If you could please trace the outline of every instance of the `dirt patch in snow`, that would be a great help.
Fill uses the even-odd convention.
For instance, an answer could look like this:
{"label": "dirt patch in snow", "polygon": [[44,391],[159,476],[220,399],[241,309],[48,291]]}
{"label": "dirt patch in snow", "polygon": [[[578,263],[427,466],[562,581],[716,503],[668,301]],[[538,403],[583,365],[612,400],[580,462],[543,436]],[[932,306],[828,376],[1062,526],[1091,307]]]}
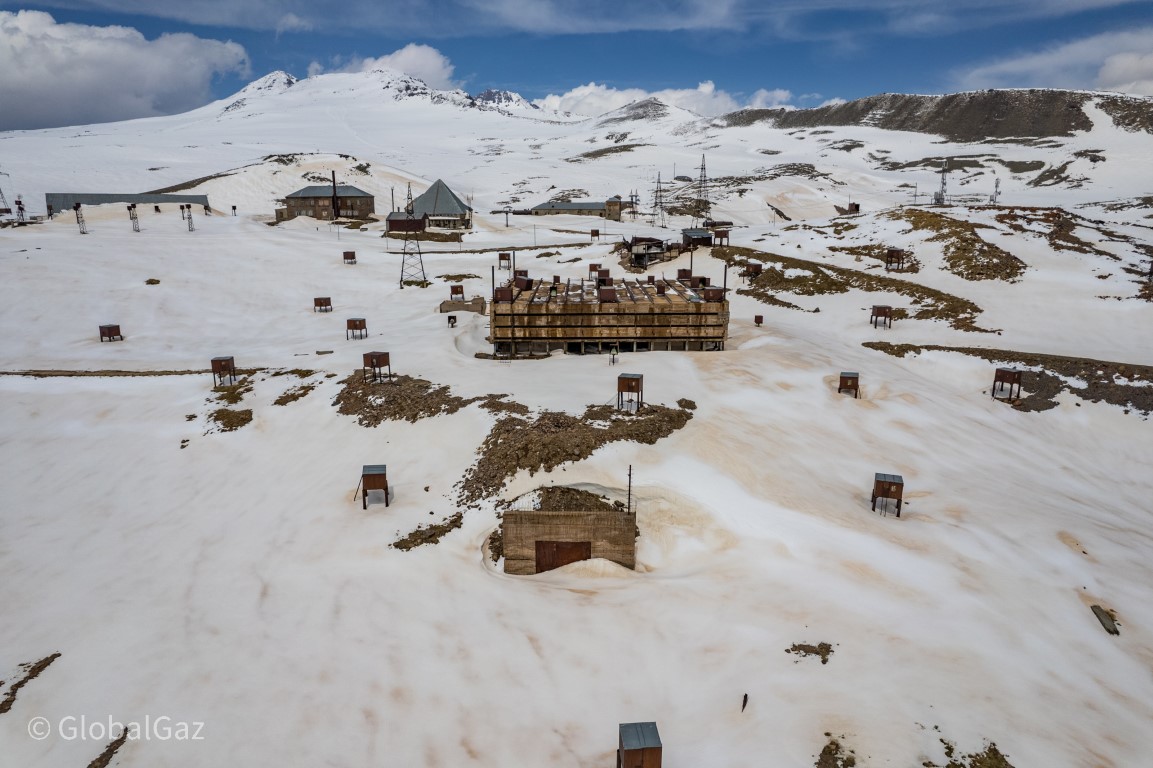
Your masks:
{"label": "dirt patch in snow", "polygon": [[1025,207],[1014,207],[1001,210],[995,216],[996,220],[1015,232],[1036,234],[1045,237],[1054,250],[1067,250],[1080,253],[1100,255],[1115,260],[1120,260],[1118,256],[1103,250],[1076,235],[1075,231],[1078,226],[1094,230],[1101,238],[1129,242],[1129,238],[1107,229],[1097,222],[1093,222],[1059,208]]}
{"label": "dirt patch in snow", "polygon": [[1086,401],[1107,403],[1124,408],[1126,413],[1135,410],[1146,416],[1153,411],[1153,366],[1003,350],[933,345],[896,344],[884,342],[866,342],[862,345],[900,358],[927,350],[955,352],[987,360],[995,364],[1037,369],[1023,371],[1022,390],[1028,394],[1011,403],[1014,408],[1024,411],[1045,411],[1057,406],[1056,396],[1062,391],[1067,391]]}
{"label": "dirt patch in snow", "polygon": [[33,663],[20,664],[20,667],[26,671],[23,678],[15,682],[9,689],[7,694],[0,702],[0,714],[7,713],[12,708],[20,689],[40,675],[51,663],[62,655],[58,652]]}
{"label": "dirt patch in snow", "polygon": [[396,549],[407,551],[423,545],[436,544],[446,535],[453,530],[460,528],[463,523],[463,512],[456,512],[446,520],[439,523],[433,523],[425,526],[421,526],[394,542],[391,546]]}
{"label": "dirt patch in snow", "polygon": [[209,419],[219,427],[219,431],[224,432],[228,432],[235,431],[250,423],[253,419],[253,411],[250,409],[238,409],[220,408],[209,414]]}
{"label": "dirt patch in snow", "polygon": [[995,743],[989,742],[981,751],[968,754],[957,754],[955,744],[943,738],[939,740],[943,746],[948,762],[943,765],[927,760],[921,764],[926,768],[1014,768],[1005,755],[999,751]]}
{"label": "dirt patch in snow", "polygon": [[[883,266],[886,262],[887,253],[890,246],[882,244],[872,244],[863,246],[828,246],[829,251],[846,253],[854,256],[856,261],[860,261],[865,258],[879,261]],[[906,254],[903,268],[898,270],[891,270],[896,272],[912,274],[920,272],[921,263],[911,254]]]}
{"label": "dirt patch in snow", "polygon": [[628,143],[626,144],[618,144],[600,148],[586,152],[570,158],[565,158],[565,162],[578,163],[588,160],[592,160],[611,155],[629,152],[640,147],[648,146],[649,145],[638,143]]}
{"label": "dirt patch in snow", "polygon": [[834,653],[832,645],[826,642],[821,642],[815,645],[799,643],[795,643],[784,651],[787,653],[792,653],[802,657],[816,656],[820,658],[822,665],[827,664],[830,656]]}
{"label": "dirt patch in snow", "polygon": [[579,417],[560,412],[544,411],[533,417],[508,415],[498,420],[478,450],[479,458],[458,484],[460,502],[466,504],[497,494],[508,479],[523,469],[532,474],[540,470],[549,471],[562,464],[585,459],[603,445],[617,441],[632,441],[650,445],[684,427],[693,416],[689,410],[658,405],[647,405],[635,414],[604,405],[591,406]]}
{"label": "dirt patch in snow", "polygon": [[943,320],[960,331],[994,333],[998,331],[979,327],[974,320],[983,310],[971,301],[908,281],[771,253],[738,247],[714,247],[711,255],[741,269],[755,261],[767,265],[759,276],[750,279],[747,288],[737,289],[738,294],[751,296],[767,304],[796,309],[801,307],[778,298],[777,293],[789,293],[808,296],[845,293],[852,289],[899,294],[910,298],[915,309],[894,308],[894,319],[909,318],[927,320]]}
{"label": "dirt patch in snow", "polygon": [[366,427],[375,427],[385,421],[416,421],[425,418],[454,413],[476,402],[495,412],[528,412],[522,404],[504,401],[505,394],[463,398],[453,395],[449,386],[435,384],[426,380],[402,375],[395,376],[388,382],[365,381],[362,371],[357,370],[341,381],[342,389],[332,402],[340,414],[355,416],[359,424]]}
{"label": "dirt patch in snow", "polygon": [[130,728],[124,728],[121,734],[106,746],[105,750],[95,759],[88,766],[88,768],[105,768],[109,766],[116,753],[124,744],[133,732]]}
{"label": "dirt patch in snow", "polygon": [[959,220],[940,213],[914,208],[908,208],[883,214],[888,218],[908,223],[914,231],[925,231],[934,233],[926,240],[943,243],[943,255],[949,271],[967,280],[1003,280],[1007,282],[1016,282],[1027,267],[1025,263],[1005,250],[986,241],[978,234],[977,229],[988,229],[988,225],[981,225]]}
{"label": "dirt patch in snow", "polygon": [[815,768],[851,768],[856,765],[856,758],[852,750],[845,751],[840,742],[829,733],[824,733],[828,741],[814,763]]}

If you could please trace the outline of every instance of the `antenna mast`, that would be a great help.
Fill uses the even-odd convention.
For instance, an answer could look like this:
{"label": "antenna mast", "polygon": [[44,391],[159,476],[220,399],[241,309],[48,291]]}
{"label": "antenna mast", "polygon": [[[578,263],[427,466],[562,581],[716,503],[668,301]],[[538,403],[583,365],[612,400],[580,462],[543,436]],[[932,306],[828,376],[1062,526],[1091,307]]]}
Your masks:
{"label": "antenna mast", "polygon": [[990,201],[992,205],[997,205],[998,203],[1000,183],[1000,179],[998,176],[995,180],[995,184],[994,191],[991,197]]}
{"label": "antenna mast", "polygon": [[414,237],[415,221],[413,209],[413,200],[411,192],[411,184],[409,182],[405,206],[406,218],[405,235],[403,245],[402,266],[400,280],[400,289],[404,288],[406,282],[423,283],[427,281],[418,237]]}
{"label": "antenna mast", "polygon": [[941,177],[940,187],[938,192],[934,194],[933,201],[933,205],[944,206],[946,203],[946,182],[948,170],[948,159],[946,158],[940,173]]}

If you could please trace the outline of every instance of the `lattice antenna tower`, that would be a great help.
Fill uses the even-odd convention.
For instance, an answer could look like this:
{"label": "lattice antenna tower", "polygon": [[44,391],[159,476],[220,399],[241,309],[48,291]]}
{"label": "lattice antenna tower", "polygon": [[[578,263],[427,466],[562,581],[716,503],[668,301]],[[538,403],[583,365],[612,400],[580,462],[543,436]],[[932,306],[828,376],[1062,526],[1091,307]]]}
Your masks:
{"label": "lattice antenna tower", "polygon": [[631,206],[631,215],[634,221],[635,221],[638,215],[639,199],[639,195],[635,189],[630,191],[629,199]]}
{"label": "lattice antenna tower", "polygon": [[994,191],[990,199],[992,205],[998,205],[1000,183],[1000,179],[998,176],[995,181]]}
{"label": "lattice antenna tower", "polygon": [[710,210],[710,205],[708,196],[707,175],[705,157],[703,153],[699,169],[700,173],[698,183],[697,206],[694,210],[693,223],[695,228],[697,221],[696,212],[699,210],[703,219],[709,218]]}
{"label": "lattice antenna tower", "polygon": [[414,231],[415,227],[415,218],[413,208],[413,200],[411,190],[411,184],[409,182],[405,206],[406,222],[411,222],[406,224],[403,245],[402,266],[400,280],[400,289],[404,288],[406,282],[415,282],[422,283],[427,282],[419,240]]}
{"label": "lattice antenna tower", "polygon": [[946,195],[948,164],[948,159],[946,159],[940,173],[941,177],[940,188],[934,195],[933,200],[933,204],[942,206],[946,204]]}

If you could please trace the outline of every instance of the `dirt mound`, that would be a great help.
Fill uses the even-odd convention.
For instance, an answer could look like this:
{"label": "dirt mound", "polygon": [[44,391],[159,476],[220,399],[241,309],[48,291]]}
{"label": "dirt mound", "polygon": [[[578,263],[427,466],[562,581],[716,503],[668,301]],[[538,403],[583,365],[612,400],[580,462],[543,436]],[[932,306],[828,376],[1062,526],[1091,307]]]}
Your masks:
{"label": "dirt mound", "polygon": [[637,414],[617,410],[610,406],[588,406],[580,417],[552,411],[541,412],[534,419],[512,414],[497,421],[478,451],[479,459],[459,484],[461,503],[469,503],[497,494],[508,479],[524,468],[532,474],[539,470],[551,470],[564,463],[585,459],[602,446],[611,442],[627,440],[650,445],[684,427],[693,416],[688,410],[648,404]]}
{"label": "dirt mound", "polygon": [[494,411],[528,411],[520,404],[503,401],[504,394],[462,398],[452,395],[450,387],[433,383],[423,379],[399,375],[386,382],[365,381],[362,371],[358,370],[341,381],[342,389],[332,402],[340,414],[355,416],[359,424],[366,427],[375,427],[385,421],[415,421],[444,414],[452,414],[473,403],[478,403]]}

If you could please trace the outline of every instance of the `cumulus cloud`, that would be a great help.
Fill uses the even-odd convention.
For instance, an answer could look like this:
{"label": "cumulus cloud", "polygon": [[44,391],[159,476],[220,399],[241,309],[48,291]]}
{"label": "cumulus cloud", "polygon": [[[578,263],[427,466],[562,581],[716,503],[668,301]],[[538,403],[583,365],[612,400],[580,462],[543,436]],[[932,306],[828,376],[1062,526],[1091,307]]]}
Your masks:
{"label": "cumulus cloud", "polygon": [[50,14],[34,11],[0,12],[0,73],[0,130],[40,128],[91,123],[176,113],[199,106],[211,100],[210,85],[214,76],[227,73],[250,74],[246,49],[236,43],[205,39],[189,34],[168,34],[149,41],[135,29],[118,26],[99,27],[77,24],[58,24]]}
{"label": "cumulus cloud", "polygon": [[312,76],[326,72],[365,72],[382,68],[399,71],[421,80],[434,89],[449,90],[460,88],[461,84],[453,78],[455,67],[448,58],[437,49],[427,45],[411,43],[398,50],[378,57],[361,58],[357,57],[347,60],[334,60],[329,68],[315,61],[308,66],[308,75]]}
{"label": "cumulus cloud", "polygon": [[792,97],[791,92],[783,89],[768,90],[760,89],[746,99],[741,99],[723,90],[719,90],[712,81],[706,81],[691,89],[666,89],[653,91],[637,88],[620,89],[593,82],[576,87],[562,94],[550,94],[533,102],[543,108],[582,115],[596,116],[646,98],[655,97],[665,103],[692,111],[697,114],[710,117],[745,108],[761,108],[787,106]]}
{"label": "cumulus cloud", "polygon": [[960,87],[975,89],[995,87],[1042,87],[1111,90],[1153,96],[1153,26],[1118,32],[1105,33],[1054,45],[1039,51],[1031,52],[988,63],[958,74],[956,79]]}

